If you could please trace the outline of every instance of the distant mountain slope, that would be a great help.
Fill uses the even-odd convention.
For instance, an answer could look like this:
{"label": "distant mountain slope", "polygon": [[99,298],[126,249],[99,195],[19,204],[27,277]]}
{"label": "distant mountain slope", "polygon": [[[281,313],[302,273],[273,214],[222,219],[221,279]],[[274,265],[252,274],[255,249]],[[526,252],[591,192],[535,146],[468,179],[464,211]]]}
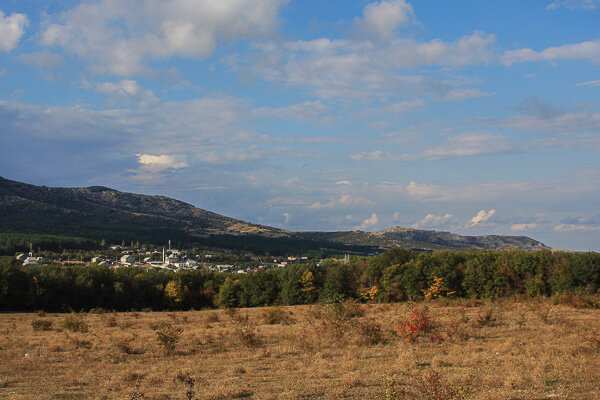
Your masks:
{"label": "distant mountain slope", "polygon": [[428,231],[397,227],[374,233],[358,231],[326,232],[293,232],[238,220],[200,209],[190,204],[166,197],[127,193],[104,187],[95,186],[83,188],[54,188],[25,184],[0,177],[0,233],[48,234],[71,236],[115,241],[126,240],[136,240],[162,244],[169,239],[190,243],[205,244],[209,242],[224,247],[231,246],[237,248],[244,243],[261,243],[261,248],[283,246],[305,250],[311,248],[355,249],[363,252],[379,248],[400,247],[417,250],[478,248],[497,249],[512,247],[528,250],[548,248],[541,243],[523,236],[462,236],[446,232]]}
{"label": "distant mountain slope", "polygon": [[286,232],[278,229],[245,222],[200,209],[189,204],[163,196],[152,196],[120,192],[109,188],[96,186],[84,188],[53,188],[31,185],[0,178],[0,228],[1,232],[66,234],[98,238],[142,236],[145,240],[157,237],[163,238],[202,237],[220,234],[258,234],[269,237],[284,237]]}

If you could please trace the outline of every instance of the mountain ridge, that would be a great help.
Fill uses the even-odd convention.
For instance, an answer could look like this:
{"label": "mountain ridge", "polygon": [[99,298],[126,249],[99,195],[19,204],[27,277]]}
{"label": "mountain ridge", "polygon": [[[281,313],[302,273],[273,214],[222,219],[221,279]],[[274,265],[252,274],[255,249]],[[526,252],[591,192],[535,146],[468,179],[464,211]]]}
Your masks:
{"label": "mountain ridge", "polygon": [[191,204],[164,196],[129,193],[102,186],[77,187],[73,188],[37,186],[0,177],[0,233],[28,233],[78,236],[96,239],[105,238],[111,240],[143,240],[153,242],[163,242],[168,238],[188,242],[204,243],[220,238],[226,241],[243,243],[250,241],[273,242],[274,246],[282,241],[292,246],[295,242],[303,247],[328,248],[358,247],[364,250],[397,247],[418,250],[462,249],[473,248],[496,250],[511,247],[526,250],[548,249],[543,243],[524,236],[487,235],[481,236],[464,236],[449,232],[425,230],[395,226],[378,232],[348,231],[327,232],[321,231],[291,231],[253,223],[225,216],[199,208]]}

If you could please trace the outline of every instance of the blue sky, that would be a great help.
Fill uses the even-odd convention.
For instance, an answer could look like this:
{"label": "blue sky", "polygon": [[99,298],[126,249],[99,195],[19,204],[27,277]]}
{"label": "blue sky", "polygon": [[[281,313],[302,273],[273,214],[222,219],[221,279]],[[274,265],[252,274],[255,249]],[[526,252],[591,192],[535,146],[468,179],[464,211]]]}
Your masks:
{"label": "blue sky", "polygon": [[467,0],[456,2],[439,1],[211,0],[102,0],[90,1],[0,0],[0,174],[6,178],[50,186],[103,185],[126,191],[170,196],[225,215],[292,230],[379,230],[396,225],[461,233],[527,235],[556,248],[600,251],[600,0],[493,1]]}

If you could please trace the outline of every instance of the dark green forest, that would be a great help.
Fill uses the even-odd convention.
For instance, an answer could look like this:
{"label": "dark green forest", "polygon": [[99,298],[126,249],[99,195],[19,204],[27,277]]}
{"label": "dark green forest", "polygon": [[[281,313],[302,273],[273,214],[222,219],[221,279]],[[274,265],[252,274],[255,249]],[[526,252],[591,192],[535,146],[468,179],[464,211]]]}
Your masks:
{"label": "dark green forest", "polygon": [[414,300],[431,297],[497,298],[517,295],[534,297],[576,294],[596,299],[594,304],[598,305],[598,290],[600,286],[600,254],[592,252],[578,253],[542,251],[530,252],[515,250],[491,251],[480,250],[454,251],[445,250],[427,253],[417,253],[394,248],[374,257],[356,257],[347,263],[330,259],[319,264],[299,264],[280,269],[269,269],[243,274],[214,273],[206,270],[155,271],[132,267],[113,269],[98,266],[18,265],[9,256],[0,260],[0,311],[57,311],[102,309],[119,311],[149,309],[157,310],[196,309],[215,307],[249,307],[269,305],[288,305],[349,300],[380,302],[392,302]]}

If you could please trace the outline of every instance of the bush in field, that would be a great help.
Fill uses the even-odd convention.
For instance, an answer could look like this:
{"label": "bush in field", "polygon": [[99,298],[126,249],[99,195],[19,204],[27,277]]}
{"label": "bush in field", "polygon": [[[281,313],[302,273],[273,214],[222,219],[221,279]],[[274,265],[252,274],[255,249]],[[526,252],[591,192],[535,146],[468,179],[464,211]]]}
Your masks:
{"label": "bush in field", "polygon": [[169,323],[164,322],[157,324],[153,327],[158,341],[161,346],[163,346],[168,356],[174,353],[177,343],[179,340],[183,329],[179,327],[175,327]]}
{"label": "bush in field", "polygon": [[417,378],[414,388],[417,393],[419,398],[430,400],[457,400],[466,398],[465,390],[460,387],[446,383],[442,378],[440,373],[435,370],[431,370]]}
{"label": "bush in field", "polygon": [[359,344],[372,345],[380,343],[383,339],[382,329],[380,324],[375,321],[371,319],[363,319],[365,320],[358,321],[355,326],[356,330],[357,337]]}
{"label": "bush in field", "polygon": [[240,316],[242,315],[236,314],[232,317],[234,324],[234,330],[235,334],[242,344],[248,347],[259,347],[261,344],[260,338],[258,337],[256,324],[250,321],[248,315]]}
{"label": "bush in field", "polygon": [[427,307],[419,307],[415,305],[409,315],[400,321],[400,325],[396,329],[397,333],[408,341],[413,341],[426,334],[430,331],[434,324],[434,320]]}
{"label": "bush in field", "polygon": [[60,327],[69,331],[74,332],[87,333],[89,329],[89,325],[85,321],[81,315],[73,313],[63,319],[60,325]]}
{"label": "bush in field", "polygon": [[264,311],[262,320],[266,324],[274,325],[275,324],[281,324],[288,325],[294,322],[293,318],[289,312],[279,307],[269,307]]}
{"label": "bush in field", "polygon": [[479,311],[478,315],[475,321],[477,326],[480,327],[487,326],[492,327],[496,325],[497,321],[496,313],[493,307],[489,306]]}
{"label": "bush in field", "polygon": [[50,331],[53,329],[53,325],[52,321],[45,319],[39,319],[31,322],[32,327],[34,331]]}
{"label": "bush in field", "polygon": [[580,293],[576,293],[572,291],[566,291],[559,295],[553,297],[552,304],[559,305],[557,304],[569,306],[575,308],[600,308],[600,296],[596,295],[584,294]]}

